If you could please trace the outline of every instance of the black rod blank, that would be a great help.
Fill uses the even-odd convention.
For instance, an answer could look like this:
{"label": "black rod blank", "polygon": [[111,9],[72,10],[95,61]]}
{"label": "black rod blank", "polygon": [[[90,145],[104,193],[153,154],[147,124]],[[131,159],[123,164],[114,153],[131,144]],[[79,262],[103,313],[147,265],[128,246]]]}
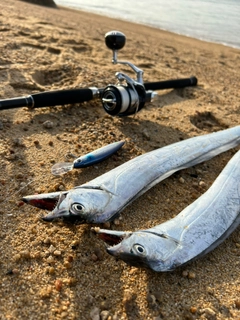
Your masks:
{"label": "black rod blank", "polygon": [[146,90],[156,90],[171,89],[183,88],[189,86],[196,86],[197,84],[197,78],[193,76],[192,77],[183,79],[170,80],[164,81],[154,82],[150,82],[144,83],[144,86]]}
{"label": "black rod blank", "polygon": [[88,88],[84,89],[78,89],[64,90],[50,91],[39,93],[34,94],[24,97],[20,97],[8,99],[0,100],[0,110],[4,110],[14,108],[27,107],[34,108],[47,107],[59,105],[79,103],[87,101],[93,99],[93,93],[91,89]]}

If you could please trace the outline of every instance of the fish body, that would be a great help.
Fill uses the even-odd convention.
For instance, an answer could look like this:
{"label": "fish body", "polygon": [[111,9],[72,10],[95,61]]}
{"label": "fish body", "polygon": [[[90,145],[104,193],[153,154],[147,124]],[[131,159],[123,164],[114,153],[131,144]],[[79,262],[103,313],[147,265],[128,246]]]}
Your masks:
{"label": "fish body", "polygon": [[[139,156],[86,183],[63,193],[55,208],[43,219],[47,221],[51,221],[60,217],[70,221],[77,221],[81,223],[100,223],[112,220],[128,205],[138,197],[159,182],[165,179],[177,171],[186,168],[193,166],[209,159],[240,144],[240,125],[232,128],[204,135],[191,138],[157,149]],[[44,210],[44,200],[49,198],[49,194],[43,194],[24,197],[22,201],[40,207],[37,199],[41,199],[41,206]],[[55,192],[54,196],[56,201],[58,197]]]}
{"label": "fish body", "polygon": [[209,189],[199,198],[187,207],[175,217],[161,224],[149,229],[132,232],[128,232],[114,231],[101,229],[96,231],[101,239],[110,244],[116,244],[107,249],[108,253],[122,260],[131,265],[150,268],[155,271],[170,271],[208,253],[216,247],[228,237],[237,227],[240,223],[240,152],[239,150],[226,166]]}
{"label": "fish body", "polygon": [[61,162],[56,164],[52,167],[51,171],[53,175],[61,175],[73,169],[85,168],[96,164],[103,161],[115,153],[124,145],[125,141],[119,141],[107,145],[100,148],[89,153],[79,157],[72,162]]}

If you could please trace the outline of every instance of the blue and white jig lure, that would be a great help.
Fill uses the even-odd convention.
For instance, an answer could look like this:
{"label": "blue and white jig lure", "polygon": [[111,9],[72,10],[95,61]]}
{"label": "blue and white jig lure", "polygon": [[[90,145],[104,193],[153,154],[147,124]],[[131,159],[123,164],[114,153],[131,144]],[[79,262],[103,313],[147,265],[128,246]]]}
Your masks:
{"label": "blue and white jig lure", "polygon": [[119,141],[107,145],[100,148],[94,151],[80,157],[79,157],[72,162],[61,162],[54,165],[51,169],[52,174],[56,176],[65,174],[67,172],[72,170],[73,169],[83,168],[91,166],[96,164],[106,159],[112,155],[116,152],[124,145],[125,141]]}

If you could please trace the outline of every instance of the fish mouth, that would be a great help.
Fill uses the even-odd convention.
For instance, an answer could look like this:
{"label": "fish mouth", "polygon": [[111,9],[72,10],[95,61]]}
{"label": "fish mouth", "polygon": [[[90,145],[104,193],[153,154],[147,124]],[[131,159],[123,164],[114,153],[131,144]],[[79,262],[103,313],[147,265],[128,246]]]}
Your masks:
{"label": "fish mouth", "polygon": [[63,220],[64,222],[68,222],[71,224],[77,224],[90,223],[92,222],[82,218],[78,215],[76,215],[70,211],[69,212],[69,208],[59,208],[62,202],[66,197],[68,193],[68,191],[60,191],[58,192],[48,193],[31,195],[23,197],[22,200],[25,203],[44,210],[51,211],[46,215],[40,218],[46,222],[50,222],[58,220]]}
{"label": "fish mouth", "polygon": [[50,211],[54,210],[55,207],[59,200],[60,196],[62,192],[52,192],[54,193],[39,194],[26,196],[22,198],[22,201],[28,204],[41,209]]}
{"label": "fish mouth", "polygon": [[133,232],[129,232],[119,231],[113,230],[101,229],[97,227],[90,228],[98,237],[99,238],[104,241],[105,244],[108,245],[106,249],[108,253],[114,255],[114,253],[113,253],[117,248],[121,246],[121,242],[125,239],[129,237],[132,233]]}
{"label": "fish mouth", "polygon": [[67,192],[63,193],[60,193],[57,203],[55,205],[54,209],[52,209],[52,211],[42,218],[42,220],[47,222],[51,222],[55,220],[66,220],[72,222],[73,222],[71,218],[71,214],[68,208],[60,208],[60,206],[66,197],[67,196]]}
{"label": "fish mouth", "polygon": [[42,220],[46,222],[58,221],[63,221],[64,223],[75,224],[83,224],[87,222],[86,220],[80,218],[79,216],[73,215],[67,210],[63,209],[64,210],[55,210],[49,213],[45,216],[41,218]]}
{"label": "fish mouth", "polygon": [[[22,198],[22,199],[25,203],[44,210],[51,211],[45,216],[41,217],[42,220],[47,222],[51,222],[55,220],[64,220],[73,223],[76,221],[76,217],[71,215],[67,209],[59,209],[59,206],[61,203],[66,197],[68,193],[69,192],[52,192],[54,193],[39,194],[27,196]],[[79,218],[77,219],[79,223],[83,222],[85,221],[79,221]]]}
{"label": "fish mouth", "polygon": [[134,233],[132,232],[127,232],[101,229],[97,227],[91,229],[100,239],[104,241],[106,245],[106,249],[107,253],[113,256],[117,259],[121,259],[122,260],[126,263],[131,266],[142,267],[148,267],[148,264],[142,258],[135,255],[125,248],[122,242],[130,237]]}
{"label": "fish mouth", "polygon": [[42,217],[42,220],[47,222],[51,222],[58,219],[61,220],[59,219],[64,219],[65,216],[65,219],[68,214],[69,213],[65,210],[56,210],[58,211],[53,211],[47,214],[46,216]]}

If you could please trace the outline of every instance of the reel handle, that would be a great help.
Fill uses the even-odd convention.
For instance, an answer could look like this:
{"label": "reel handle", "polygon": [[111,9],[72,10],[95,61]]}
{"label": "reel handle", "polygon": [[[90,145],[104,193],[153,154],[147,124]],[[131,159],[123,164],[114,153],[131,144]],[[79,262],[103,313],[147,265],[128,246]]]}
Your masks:
{"label": "reel handle", "polygon": [[122,32],[116,31],[111,31],[105,34],[105,43],[108,48],[114,51],[119,50],[123,48],[126,42],[126,38],[124,34]]}

